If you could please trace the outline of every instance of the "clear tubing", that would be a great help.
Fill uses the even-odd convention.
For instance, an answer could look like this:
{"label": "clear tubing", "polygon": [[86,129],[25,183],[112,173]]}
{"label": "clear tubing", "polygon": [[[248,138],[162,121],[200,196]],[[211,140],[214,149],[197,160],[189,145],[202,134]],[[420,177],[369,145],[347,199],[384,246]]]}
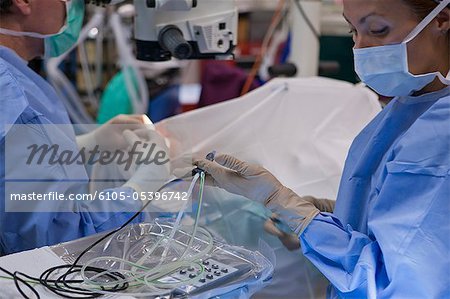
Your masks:
{"label": "clear tubing", "polygon": [[[165,258],[170,247],[170,245],[173,239],[175,234],[179,227],[183,216],[188,204],[189,200],[185,201],[183,206],[179,213],[178,213],[176,221],[172,229],[169,239],[167,243],[168,246],[165,249],[162,255],[162,257],[159,264],[160,265]],[[194,177],[188,191],[188,198],[191,198],[192,193],[195,185],[199,177],[199,176],[198,172]]]}
{"label": "clear tubing", "polygon": [[[147,253],[134,264],[126,259],[109,256],[98,257],[90,260],[81,269],[80,274],[84,281],[83,286],[92,291],[103,294],[117,294],[117,292],[98,290],[102,287],[113,287],[124,283],[128,283],[132,286],[146,286],[152,291],[131,293],[125,293],[135,297],[148,296],[156,296],[166,294],[172,289],[190,283],[196,279],[193,279],[172,283],[159,282],[158,280],[177,269],[184,267],[189,267],[194,265],[198,265],[203,273],[204,269],[202,265],[195,262],[194,261],[203,257],[210,253],[213,247],[213,239],[210,233],[206,230],[198,226],[198,222],[201,211],[205,178],[205,173],[200,173],[195,176],[189,188],[188,193],[190,198],[196,182],[200,177],[199,200],[199,207],[197,212],[193,230],[189,237],[188,245],[178,240],[174,239],[176,232],[187,235],[183,230],[179,230],[182,217],[189,201],[187,201],[178,215],[173,227],[166,225],[158,225],[162,230],[160,234],[154,234],[160,238],[153,244]],[[167,239],[168,244],[176,243],[186,247],[181,257],[175,261],[161,266],[161,264],[167,256],[167,251],[169,247],[166,247],[157,266],[151,269],[142,265],[147,258],[152,254],[162,241]],[[86,270],[88,266],[101,261],[108,262],[120,262],[120,270],[107,270],[88,278],[86,275]],[[118,271],[127,276],[125,279],[108,282],[98,282],[94,280],[105,275]],[[193,240],[195,239],[207,245],[203,250],[192,248]],[[186,259],[186,254],[190,248],[199,252]],[[206,240],[197,236],[197,231],[205,236]],[[124,265],[131,266],[131,270],[127,270],[123,269]]]}
{"label": "clear tubing", "polygon": [[[203,194],[204,185],[205,181],[205,172],[201,171],[200,174],[200,183],[199,192],[198,207],[196,217],[192,234],[190,238],[189,243],[181,257],[182,259],[186,255],[188,251],[192,246],[193,241],[196,235],[198,224],[202,206]],[[195,175],[198,176],[198,175],[199,174]]]}
{"label": "clear tubing", "polygon": [[[151,292],[147,291],[146,292],[126,293],[127,295],[139,297],[152,296],[166,294],[169,292],[166,288],[174,288],[190,282],[190,280],[183,281],[176,284],[172,284],[157,282],[158,279],[181,267],[188,267],[192,265],[199,265],[203,271],[202,265],[191,261],[205,256],[213,249],[213,241],[212,237],[208,231],[200,227],[199,226],[198,231],[207,236],[208,240],[200,240],[209,245],[203,250],[199,251],[199,253],[184,261],[177,261],[152,270],[147,267],[144,267],[128,261],[123,261],[122,259],[114,257],[100,257],[90,260],[81,270],[81,275],[85,281],[83,286],[88,290],[106,295],[119,294],[116,292],[99,290],[98,287],[112,287],[126,282],[130,283],[137,282],[131,286],[140,286],[145,285],[155,291]],[[90,278],[87,278],[85,273],[86,267],[90,264],[103,260],[110,261],[112,260],[125,263],[144,270],[150,270],[149,272],[139,273],[131,271],[123,271],[129,273],[130,272],[134,273],[134,276],[127,279],[112,281],[114,282],[96,282],[92,280],[102,275],[118,271],[111,270],[105,271]],[[143,276],[143,282],[140,280]]]}
{"label": "clear tubing", "polygon": [[[158,265],[159,267],[163,261],[167,254],[168,249],[170,248],[170,244],[172,241],[175,234],[178,229],[183,215],[187,207],[189,200],[184,203],[184,204],[182,208],[178,214],[176,221],[171,231],[168,242],[167,241],[168,246],[165,249],[161,257],[161,259]],[[188,191],[188,196],[186,197],[190,198],[194,187],[199,177],[198,173],[193,179]],[[138,260],[137,264],[140,265],[151,255],[156,247],[153,247],[150,251],[145,254],[142,258]]]}

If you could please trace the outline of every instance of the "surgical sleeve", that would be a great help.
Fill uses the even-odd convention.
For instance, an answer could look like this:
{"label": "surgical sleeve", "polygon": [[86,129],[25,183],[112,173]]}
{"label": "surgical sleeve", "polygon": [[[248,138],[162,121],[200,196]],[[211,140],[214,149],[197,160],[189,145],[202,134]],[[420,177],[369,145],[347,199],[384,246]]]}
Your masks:
{"label": "surgical sleeve", "polygon": [[[121,188],[107,189],[102,192],[104,198],[122,198],[125,200],[115,200],[111,201],[105,200],[96,200],[96,207],[91,207],[81,204],[79,212],[84,213],[88,213],[94,227],[96,233],[114,229],[119,227],[126,222],[137,213],[142,206],[141,201],[134,200],[133,192],[135,192],[132,188],[126,187],[119,187]],[[148,214],[144,213],[140,213],[132,223],[139,223],[148,220]]]}
{"label": "surgical sleeve", "polygon": [[449,196],[450,192],[449,170],[445,168],[419,168],[415,166],[393,163],[388,165],[386,178],[376,191],[377,195],[369,203],[367,235],[354,230],[349,226],[343,226],[337,218],[331,214],[321,213],[313,220],[300,237],[303,253],[331,282],[335,296],[357,298],[444,298],[450,294],[450,281],[448,273],[450,266],[450,224],[448,216],[450,212]]}

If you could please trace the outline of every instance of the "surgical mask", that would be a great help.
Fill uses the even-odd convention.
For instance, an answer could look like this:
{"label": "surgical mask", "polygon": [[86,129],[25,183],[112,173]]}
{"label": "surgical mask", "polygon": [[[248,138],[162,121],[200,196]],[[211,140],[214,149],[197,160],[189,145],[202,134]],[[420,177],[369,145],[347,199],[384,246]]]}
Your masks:
{"label": "surgical mask", "polygon": [[82,27],[83,22],[85,5],[83,0],[60,0],[66,3],[66,18],[65,23],[61,29],[55,34],[42,34],[34,32],[24,32],[0,28],[0,33],[3,34],[15,36],[23,36],[44,39],[45,47],[45,58],[56,57],[61,55],[70,49],[76,44]]}
{"label": "surgical mask", "polygon": [[402,43],[398,44],[356,49],[354,49],[355,66],[355,70],[362,81],[381,95],[390,97],[410,95],[416,91],[419,91],[432,82],[437,78],[446,85],[450,85],[449,73],[446,78],[439,72],[416,75],[410,73],[408,63],[407,44],[417,36],[446,6],[450,4],[450,0],[443,0],[406,38]]}

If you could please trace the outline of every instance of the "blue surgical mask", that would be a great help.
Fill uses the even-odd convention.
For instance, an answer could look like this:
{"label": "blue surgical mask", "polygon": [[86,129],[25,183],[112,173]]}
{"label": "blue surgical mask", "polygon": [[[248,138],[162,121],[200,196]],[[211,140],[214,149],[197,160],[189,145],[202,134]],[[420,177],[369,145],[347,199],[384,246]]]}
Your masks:
{"label": "blue surgical mask", "polygon": [[406,38],[402,43],[398,44],[364,48],[358,49],[354,49],[355,66],[355,70],[362,81],[381,95],[389,97],[402,96],[406,96],[410,95],[416,91],[419,91],[432,82],[437,78],[446,85],[450,85],[450,79],[448,75],[446,79],[440,72],[438,72],[416,75],[410,73],[408,63],[407,44],[417,36],[446,6],[450,4],[450,0],[443,0]]}
{"label": "blue surgical mask", "polygon": [[3,34],[15,36],[24,36],[44,39],[45,47],[45,57],[56,57],[61,55],[73,47],[77,41],[82,27],[85,7],[84,0],[60,0],[66,3],[66,18],[65,23],[61,29],[55,34],[42,34],[34,32],[24,32],[0,28],[0,33]]}

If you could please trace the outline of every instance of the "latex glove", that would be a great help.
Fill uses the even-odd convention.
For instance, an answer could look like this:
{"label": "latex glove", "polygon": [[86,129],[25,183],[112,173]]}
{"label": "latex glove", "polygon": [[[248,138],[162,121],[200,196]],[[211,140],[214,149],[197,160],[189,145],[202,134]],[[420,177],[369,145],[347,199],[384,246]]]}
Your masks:
{"label": "latex glove", "polygon": [[135,152],[140,154],[141,158],[135,160],[134,173],[128,181],[123,185],[126,187],[130,187],[139,193],[144,192],[156,192],[170,179],[170,167],[169,150],[166,144],[165,139],[154,130],[139,130],[137,131],[124,131],[123,135],[125,139],[130,146],[135,148]]}
{"label": "latex glove", "polygon": [[77,143],[80,149],[84,148],[89,151],[94,149],[97,145],[99,150],[108,150],[113,151],[127,148],[128,144],[123,135],[124,130],[154,129],[154,126],[146,115],[118,115],[106,123],[94,130],[84,135],[77,136]]}
{"label": "latex glove", "polygon": [[303,198],[308,201],[310,202],[318,209],[322,212],[333,213],[335,206],[335,201],[333,200],[325,199],[321,199],[310,196],[304,196]]}
{"label": "latex glove", "polygon": [[[286,248],[290,250],[295,250],[299,248],[300,244],[298,236],[294,234],[286,232],[277,228],[277,223],[272,220],[272,218],[278,219],[280,215],[273,214],[271,219],[267,220],[264,225],[264,229],[271,234],[277,236]],[[313,204],[316,208],[322,212],[332,213],[334,209],[335,205],[335,201],[327,199],[321,199],[310,196],[303,196],[302,198],[307,201]]]}
{"label": "latex glove", "polygon": [[282,185],[271,173],[261,166],[246,163],[228,155],[217,155],[214,162],[204,159],[195,161],[194,164],[206,171],[212,177],[214,185],[222,188],[232,193],[237,194],[262,203],[273,212],[276,213],[278,218],[288,225],[291,230],[297,236],[302,233],[307,226],[320,211],[311,202],[304,199],[288,188]]}
{"label": "latex glove", "polygon": [[184,178],[192,178],[193,171],[196,167],[192,164],[193,159],[193,155],[190,153],[185,153],[185,154],[173,157],[171,160],[171,173],[177,178],[183,179]]}
{"label": "latex glove", "polygon": [[264,227],[265,231],[279,238],[279,239],[286,248],[291,251],[296,250],[300,248],[300,241],[298,236],[292,233],[288,233],[278,229],[275,223],[270,219],[265,222]]}

